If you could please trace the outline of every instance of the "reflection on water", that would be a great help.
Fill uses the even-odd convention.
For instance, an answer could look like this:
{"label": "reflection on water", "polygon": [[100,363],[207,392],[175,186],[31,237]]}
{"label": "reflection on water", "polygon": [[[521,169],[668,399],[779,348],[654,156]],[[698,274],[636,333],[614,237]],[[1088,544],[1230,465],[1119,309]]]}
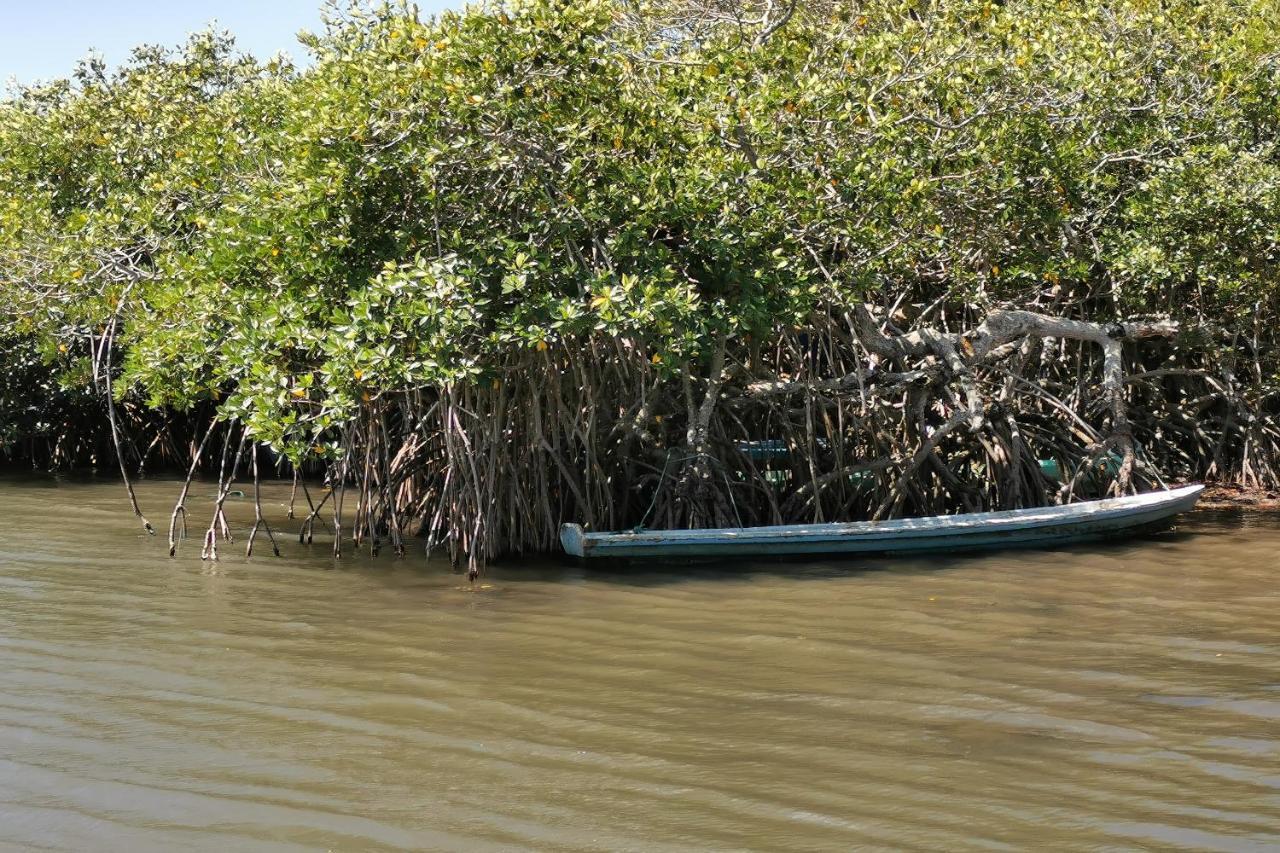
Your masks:
{"label": "reflection on water", "polygon": [[[986,556],[597,571],[544,560],[495,568],[474,589],[444,566],[386,556],[332,561],[319,539],[312,552],[286,538],[283,558],[242,559],[237,544],[216,567],[199,563],[197,540],[175,561],[133,525],[117,485],[0,480],[0,846],[73,850],[543,849],[745,849],[1140,847],[1254,850],[1280,846],[1280,519],[1195,515],[1174,533],[1123,545]],[[153,522],[165,528],[174,484],[146,484],[140,493]],[[286,489],[269,490],[272,512],[280,517]],[[193,510],[193,527],[205,521],[207,497]]]}

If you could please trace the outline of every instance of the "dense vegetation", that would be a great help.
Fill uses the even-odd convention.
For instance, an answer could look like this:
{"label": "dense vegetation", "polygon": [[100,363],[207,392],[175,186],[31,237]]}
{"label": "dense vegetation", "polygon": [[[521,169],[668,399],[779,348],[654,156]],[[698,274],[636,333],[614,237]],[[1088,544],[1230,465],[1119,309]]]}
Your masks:
{"label": "dense vegetation", "polygon": [[[305,528],[324,515],[343,537],[401,545],[404,533],[419,533],[473,565],[505,551],[552,548],[560,521],[583,520],[600,528],[771,523],[1026,505],[1192,477],[1277,486],[1277,277],[1280,252],[1280,2],[1259,0],[737,2],[732,0],[519,0],[421,20],[404,7],[331,9],[325,33],[304,39],[313,60],[305,70],[243,58],[226,36],[201,33],[176,52],[146,47],[117,72],[88,61],[68,80],[16,90],[0,110],[0,454],[71,466],[118,451],[126,477],[154,453],[180,468],[256,479],[265,445],[334,486]],[[216,509],[204,542],[210,555],[224,523]]]}

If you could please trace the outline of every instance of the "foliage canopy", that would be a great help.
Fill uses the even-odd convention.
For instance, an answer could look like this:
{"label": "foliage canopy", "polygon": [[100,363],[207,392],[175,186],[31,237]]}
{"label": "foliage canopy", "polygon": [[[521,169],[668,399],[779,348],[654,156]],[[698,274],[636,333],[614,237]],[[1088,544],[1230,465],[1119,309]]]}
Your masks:
{"label": "foliage canopy", "polygon": [[118,72],[87,62],[70,79],[16,90],[0,110],[0,331],[34,345],[67,385],[85,385],[96,339],[117,325],[115,394],[163,411],[211,406],[298,461],[343,454],[342,430],[385,401],[444,388],[496,388],[530,365],[586,353],[594,371],[620,360],[645,365],[640,383],[708,379],[717,340],[732,342],[729,361],[751,372],[784,332],[870,302],[905,327],[917,319],[954,325],[996,306],[1034,306],[1105,321],[1142,311],[1249,334],[1273,319],[1280,247],[1280,9],[1275,0],[989,0],[814,2],[798,5],[652,0],[514,0],[421,20],[406,6],[330,7],[326,31],[304,39],[313,61],[305,70],[241,57],[227,35],[203,32],[177,51],[143,48]]}

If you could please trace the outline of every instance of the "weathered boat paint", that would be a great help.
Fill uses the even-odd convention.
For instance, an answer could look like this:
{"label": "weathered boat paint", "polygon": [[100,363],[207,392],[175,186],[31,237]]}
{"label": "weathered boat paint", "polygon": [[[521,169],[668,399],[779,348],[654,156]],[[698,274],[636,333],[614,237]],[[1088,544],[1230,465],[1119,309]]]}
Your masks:
{"label": "weathered boat paint", "polygon": [[1159,492],[1050,507],[882,521],[694,530],[663,530],[628,532],[587,532],[578,524],[563,524],[560,541],[568,554],[579,557],[686,557],[976,550],[1054,546],[1100,539],[1166,524],[1176,515],[1192,509],[1204,488],[1200,484]]}

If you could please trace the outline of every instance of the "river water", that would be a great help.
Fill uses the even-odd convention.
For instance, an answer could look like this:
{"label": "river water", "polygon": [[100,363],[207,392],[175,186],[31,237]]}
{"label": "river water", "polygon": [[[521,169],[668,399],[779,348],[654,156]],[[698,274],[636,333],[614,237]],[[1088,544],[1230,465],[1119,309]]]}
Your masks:
{"label": "river water", "polygon": [[[476,585],[423,558],[349,557],[336,565],[319,541],[311,552],[287,536],[279,559],[225,546],[220,564],[202,564],[192,540],[176,560],[134,524],[119,484],[0,479],[0,848],[17,850],[744,849],[1015,849],[1280,849],[1280,518],[1192,515],[1174,532],[1120,545],[983,556],[603,571],[543,559],[493,568]],[[176,484],[143,485],[143,506],[163,533]],[[207,522],[212,487],[196,485],[193,528]],[[266,491],[271,516],[282,522],[285,488]],[[243,524],[252,508],[241,500],[232,519]]]}

